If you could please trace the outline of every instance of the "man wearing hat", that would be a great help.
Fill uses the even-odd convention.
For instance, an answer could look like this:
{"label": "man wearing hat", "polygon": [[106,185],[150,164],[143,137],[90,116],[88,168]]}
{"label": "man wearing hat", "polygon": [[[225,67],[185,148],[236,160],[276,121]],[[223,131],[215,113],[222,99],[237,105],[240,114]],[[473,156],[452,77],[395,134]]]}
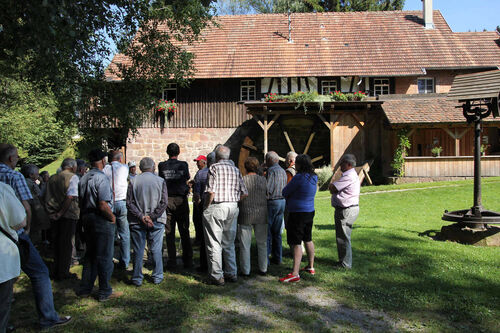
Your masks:
{"label": "man wearing hat", "polygon": [[129,169],[129,173],[128,180],[130,181],[136,177],[137,176],[136,171],[136,162],[134,161],[129,161],[128,164]]}
{"label": "man wearing hat", "polygon": [[110,283],[111,276],[113,271],[113,253],[114,239],[116,228],[116,219],[112,211],[112,205],[113,199],[111,185],[109,180],[102,170],[106,163],[106,155],[101,149],[94,149],[88,155],[91,166],[91,170],[81,178],[79,185],[79,195],[81,211],[87,245],[86,252],[83,261],[82,279],[78,295],[82,297],[88,297],[92,291],[96,277],[99,277],[99,285],[98,300],[102,302],[112,298],[120,297],[123,293],[121,292],[113,292]]}
{"label": "man wearing hat", "polygon": [[193,181],[193,222],[195,229],[196,236],[195,240],[200,246],[200,265],[199,270],[203,271],[207,269],[205,246],[202,221],[203,215],[203,194],[205,190],[208,172],[207,163],[207,159],[204,155],[200,155],[194,159],[198,168],[198,170]]}

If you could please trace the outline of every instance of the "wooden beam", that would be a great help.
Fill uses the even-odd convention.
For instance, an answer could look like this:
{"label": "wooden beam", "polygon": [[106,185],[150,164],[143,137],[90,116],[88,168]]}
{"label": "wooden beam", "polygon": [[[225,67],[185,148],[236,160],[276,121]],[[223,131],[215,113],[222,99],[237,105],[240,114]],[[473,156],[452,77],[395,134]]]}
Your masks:
{"label": "wooden beam", "polygon": [[264,127],[263,125],[264,133],[264,156],[267,154],[268,150],[268,116],[266,115],[264,115]]}
{"label": "wooden beam", "polygon": [[286,140],[290,149],[295,152],[295,150],[291,141],[287,132],[288,131],[282,130]]}
{"label": "wooden beam", "polygon": [[442,129],[453,139],[457,139],[456,134],[457,136],[456,130],[455,128],[455,132],[453,132],[449,129],[445,127]]}
{"label": "wooden beam", "polygon": [[273,84],[274,82],[274,78],[273,76],[270,80],[269,86],[268,88],[268,92],[267,92],[268,94],[271,93]]}
{"label": "wooden beam", "polygon": [[455,156],[459,156],[460,154],[460,139],[458,137],[457,128],[454,129],[455,133],[454,132],[455,136]]}
{"label": "wooden beam", "polygon": [[373,185],[373,183],[369,175],[367,170],[365,169],[363,169],[363,172],[366,178],[369,185]]}
{"label": "wooden beam", "polygon": [[305,77],[305,80],[307,92],[311,91],[310,90],[309,82],[308,77]]}
{"label": "wooden beam", "polygon": [[470,130],[470,128],[466,128],[463,132],[458,135],[457,138],[460,139]]}
{"label": "wooden beam", "polygon": [[330,131],[330,164],[332,168],[336,165],[335,164],[334,161],[335,161],[334,150],[334,128],[335,130],[334,121],[334,117],[336,117],[332,114],[330,114],[330,123],[328,127],[329,127]]}
{"label": "wooden beam", "polygon": [[350,86],[349,92],[352,93],[353,91],[354,81],[355,77],[353,76],[352,75]]}
{"label": "wooden beam", "polygon": [[316,133],[317,132],[312,132],[310,135],[305,148],[303,154],[307,154],[308,151],[313,140]]}
{"label": "wooden beam", "polygon": [[264,124],[254,115],[253,118],[264,131],[265,129]]}
{"label": "wooden beam", "polygon": [[329,130],[331,130],[330,124],[323,116],[323,115],[318,113],[317,115],[322,121]]}
{"label": "wooden beam", "polygon": [[364,128],[365,122],[362,122],[356,114],[352,113],[351,114],[350,114],[355,121],[356,121],[359,128],[362,129]]}
{"label": "wooden beam", "polygon": [[408,132],[407,136],[408,138],[413,135],[416,129],[417,128],[413,128]]}
{"label": "wooden beam", "polygon": [[314,158],[310,161],[313,163],[322,159],[323,159],[323,155],[321,155],[319,156]]}
{"label": "wooden beam", "polygon": [[267,127],[268,130],[274,123],[275,123],[278,118],[279,118],[280,114],[275,114],[275,115],[271,121],[269,123]]}

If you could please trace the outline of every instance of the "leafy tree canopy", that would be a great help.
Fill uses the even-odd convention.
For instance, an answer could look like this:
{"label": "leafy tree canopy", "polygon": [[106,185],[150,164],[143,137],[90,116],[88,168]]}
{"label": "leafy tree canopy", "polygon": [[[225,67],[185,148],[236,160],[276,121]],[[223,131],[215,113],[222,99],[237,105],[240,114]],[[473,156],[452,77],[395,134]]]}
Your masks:
{"label": "leafy tree canopy", "polygon": [[[137,124],[138,115],[159,89],[171,80],[184,82],[192,70],[192,55],[179,46],[179,41],[190,43],[198,39],[200,33],[211,21],[209,0],[55,0],[51,1],[3,0],[0,15],[0,76],[7,78],[19,77],[23,82],[32,82],[37,89],[53,94],[57,101],[58,117],[68,122],[76,122],[75,111],[93,107],[94,116],[117,117],[112,126],[128,127],[123,131],[133,130]],[[130,66],[120,68],[119,75],[124,84],[110,88],[102,77],[110,56],[118,51],[125,54],[130,60]],[[123,102],[129,102],[125,108]]]}
{"label": "leafy tree canopy", "polygon": [[218,8],[220,14],[243,14],[252,12],[261,13],[277,13],[296,12],[346,11],[369,11],[392,10],[401,10],[404,5],[404,0],[352,0],[348,1],[344,0],[219,0],[216,7]]}
{"label": "leafy tree canopy", "polygon": [[54,160],[64,149],[75,128],[64,124],[56,119],[57,103],[51,91],[38,89],[35,85],[25,80],[4,77],[0,77],[0,141],[16,145],[23,163],[33,163],[40,167]]}

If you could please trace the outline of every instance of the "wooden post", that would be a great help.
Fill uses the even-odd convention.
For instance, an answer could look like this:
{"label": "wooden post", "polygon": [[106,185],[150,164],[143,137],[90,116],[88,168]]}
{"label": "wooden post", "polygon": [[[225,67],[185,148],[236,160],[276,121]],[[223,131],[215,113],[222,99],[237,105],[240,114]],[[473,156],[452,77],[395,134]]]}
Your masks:
{"label": "wooden post", "polygon": [[334,126],[334,114],[330,114],[330,121],[329,125],[330,133],[330,149],[331,167],[333,168],[335,167],[334,160],[335,162],[334,149],[334,130],[336,126]]}
{"label": "wooden post", "polygon": [[455,156],[459,156],[460,154],[460,140],[458,136],[457,129],[457,128],[454,129],[455,139]]}
{"label": "wooden post", "polygon": [[264,129],[263,127],[264,133],[264,156],[267,154],[268,150],[268,116],[266,113],[264,116]]}

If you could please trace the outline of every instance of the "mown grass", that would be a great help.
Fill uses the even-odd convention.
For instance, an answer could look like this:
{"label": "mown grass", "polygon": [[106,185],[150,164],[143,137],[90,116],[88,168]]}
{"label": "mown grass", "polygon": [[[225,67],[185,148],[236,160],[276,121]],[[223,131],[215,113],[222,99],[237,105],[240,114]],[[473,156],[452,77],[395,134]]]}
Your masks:
{"label": "mown grass", "polygon": [[[159,287],[146,282],[140,289],[126,285],[127,275],[116,271],[113,278],[113,287],[126,293],[121,299],[99,304],[95,299],[78,299],[73,292],[78,282],[54,282],[56,306],[60,313],[73,315],[76,321],[60,330],[66,332],[102,332],[225,331],[356,331],[369,330],[498,332],[500,325],[500,249],[469,246],[450,242],[436,241],[427,236],[449,223],[441,221],[442,211],[468,208],[472,203],[472,181],[363,188],[363,193],[377,191],[427,187],[427,189],[376,193],[360,196],[361,212],[352,233],[354,268],[349,271],[339,271],[332,268],[337,259],[332,210],[327,192],[317,193],[316,214],[313,237],[316,247],[316,277],[304,276],[301,282],[293,285],[280,285],[276,280],[288,272],[292,262],[290,256],[285,256],[283,266],[270,266],[268,277],[256,277],[220,288],[205,284],[203,276],[189,270],[166,274],[165,280]],[[11,322],[22,331],[34,331],[36,327],[36,314],[30,290],[29,280],[24,275],[17,284]],[[373,320],[379,320],[381,327],[371,327],[370,316],[347,318],[329,303],[324,306],[309,303],[302,292],[317,289],[322,299],[333,299],[342,303],[346,309],[367,311],[376,310]],[[483,204],[487,209],[500,211],[500,178],[488,178],[483,181]],[[80,273],[82,266],[76,266],[73,271]]]}

